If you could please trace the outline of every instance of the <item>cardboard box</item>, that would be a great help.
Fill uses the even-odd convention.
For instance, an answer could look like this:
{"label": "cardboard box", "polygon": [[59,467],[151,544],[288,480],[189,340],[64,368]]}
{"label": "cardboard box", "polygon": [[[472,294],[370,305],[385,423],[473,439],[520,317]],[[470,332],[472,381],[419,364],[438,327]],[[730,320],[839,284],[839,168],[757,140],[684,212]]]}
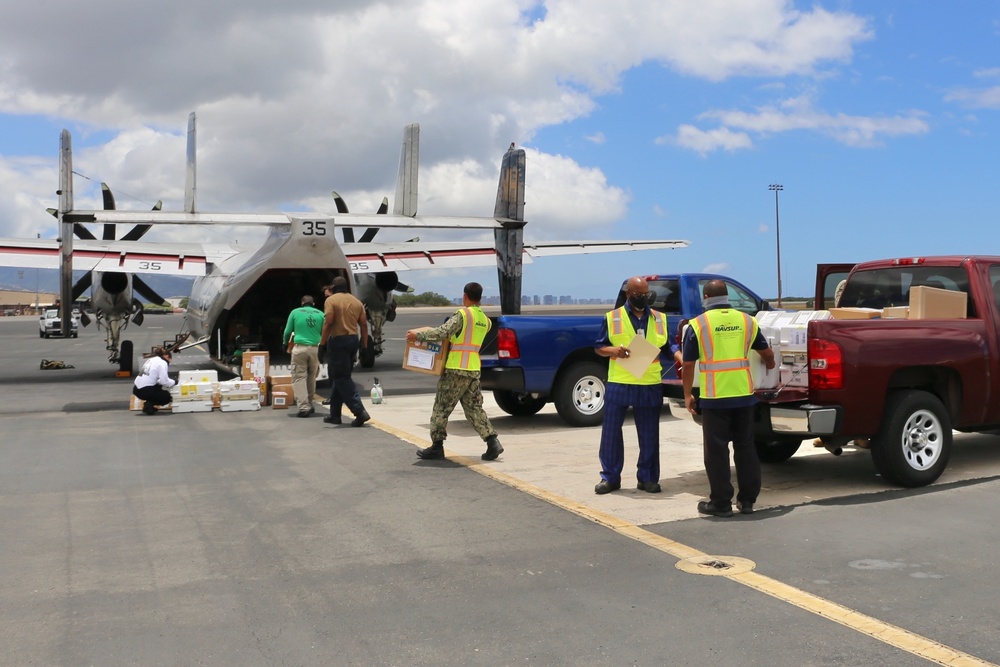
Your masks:
{"label": "cardboard box", "polygon": [[967,293],[953,290],[949,290],[924,286],[913,286],[909,292],[909,310],[908,319],[963,319],[967,317]]}
{"label": "cardboard box", "polygon": [[[130,399],[129,408],[130,411],[141,411],[143,407],[144,401],[133,395],[130,395]],[[171,411],[172,404],[170,404],[163,406],[158,406],[158,410],[163,411]]]}
{"label": "cardboard box", "polygon": [[909,316],[909,306],[897,306],[895,307],[887,307],[882,309],[882,319],[907,319]]}
{"label": "cardboard box", "polygon": [[244,351],[242,357],[242,371],[241,378],[245,380],[255,379],[258,383],[266,382],[266,378],[270,375],[269,354],[267,351]]}
{"label": "cardboard box", "polygon": [[271,397],[271,407],[274,409],[286,409],[291,406],[295,405],[294,396],[290,385],[279,385],[272,388]]}
{"label": "cardboard box", "polygon": [[[266,405],[270,404],[275,409],[285,409],[294,404],[294,392],[292,386],[292,379],[290,374],[282,374],[269,377],[269,394],[268,399],[262,404]],[[277,391],[278,403],[275,402],[275,397]]]}
{"label": "cardboard box", "polygon": [[[406,370],[432,375],[442,375],[444,367],[450,345],[450,341],[441,341],[411,342],[407,341],[404,353],[402,368]],[[418,332],[428,330],[433,327],[423,327],[414,330]]]}
{"label": "cardboard box", "polygon": [[882,312],[880,309],[853,307],[843,307],[841,308],[830,308],[829,311],[833,319],[872,319],[879,318]]}

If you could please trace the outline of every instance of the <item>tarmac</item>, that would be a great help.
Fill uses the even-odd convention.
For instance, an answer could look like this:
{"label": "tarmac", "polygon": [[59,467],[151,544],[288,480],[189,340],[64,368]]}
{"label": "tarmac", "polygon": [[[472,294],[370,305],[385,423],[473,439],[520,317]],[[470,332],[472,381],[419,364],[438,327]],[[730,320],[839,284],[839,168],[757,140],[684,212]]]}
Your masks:
{"label": "tarmac", "polygon": [[[621,491],[597,497],[599,428],[567,428],[550,405],[530,418],[505,415],[487,393],[484,403],[506,451],[494,462],[480,460],[485,446],[457,410],[450,421],[446,461],[420,462],[413,450],[427,445],[434,378],[401,370],[390,360],[400,357],[405,328],[440,322],[440,312],[401,313],[386,358],[354,376],[364,393],[379,376],[385,400],[376,406],[363,397],[373,420],[363,428],[323,425],[318,414],[308,420],[267,406],[256,412],[146,416],[126,409],[132,380],[114,378],[92,329],[71,340],[39,341],[30,322],[0,322],[3,399],[0,403],[0,522],[5,532],[0,563],[1,664],[442,665],[987,665],[1000,663],[1000,618],[994,596],[1000,565],[993,557],[1000,527],[991,517],[1000,487],[1000,450],[995,434],[958,434],[950,465],[937,483],[922,489],[893,489],[877,476],[867,451],[847,448],[839,458],[806,442],[792,460],[764,467],[764,485],[755,514],[724,519],[700,517],[695,505],[707,492],[698,425],[665,412],[661,420],[661,494],[635,490],[630,471],[638,452],[634,430],[625,422],[626,468]],[[172,336],[177,322],[148,318],[135,350]],[[65,360],[73,369],[41,371],[39,358]]]}

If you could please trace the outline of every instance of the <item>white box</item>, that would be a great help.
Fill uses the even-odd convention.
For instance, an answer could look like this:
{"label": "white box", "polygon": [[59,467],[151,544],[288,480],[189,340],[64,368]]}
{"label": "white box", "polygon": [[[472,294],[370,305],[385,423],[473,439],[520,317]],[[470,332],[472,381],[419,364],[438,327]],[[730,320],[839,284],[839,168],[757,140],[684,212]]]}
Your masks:
{"label": "white box", "polygon": [[806,352],[808,344],[807,337],[808,323],[813,320],[826,320],[832,317],[829,311],[825,310],[817,311],[800,311],[788,322],[782,326],[780,336],[780,348],[782,352]]}
{"label": "white box", "polygon": [[178,384],[207,383],[219,383],[217,370],[185,370],[178,373]]}
{"label": "white box", "polygon": [[781,364],[778,366],[779,374],[779,381],[781,386],[798,387],[808,387],[808,356],[806,352],[789,352],[783,350],[780,359],[775,360]]}
{"label": "white box", "polygon": [[212,412],[213,406],[210,396],[207,400],[196,401],[192,400],[179,402],[175,400],[171,405],[173,413],[185,413],[208,412]]}
{"label": "white box", "polygon": [[192,401],[198,402],[207,400],[211,406],[215,392],[215,383],[209,382],[193,382],[195,383],[176,384],[169,390],[173,403]]}
{"label": "white box", "polygon": [[259,411],[261,408],[259,396],[251,399],[235,400],[227,400],[223,398],[220,403],[220,408],[222,412],[253,411]]}
{"label": "white box", "polygon": [[224,412],[258,410],[261,404],[260,398],[261,396],[259,384],[253,380],[233,380],[219,383],[219,407]]}

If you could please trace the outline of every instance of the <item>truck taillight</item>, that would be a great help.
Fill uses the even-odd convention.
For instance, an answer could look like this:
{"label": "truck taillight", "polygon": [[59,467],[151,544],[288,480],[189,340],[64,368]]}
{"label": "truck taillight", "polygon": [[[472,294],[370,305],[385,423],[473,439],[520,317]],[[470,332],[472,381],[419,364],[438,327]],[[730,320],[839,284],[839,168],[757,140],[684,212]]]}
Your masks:
{"label": "truck taillight", "polygon": [[497,332],[498,358],[505,359],[518,359],[520,356],[517,339],[514,330],[506,328],[499,328]]}
{"label": "truck taillight", "polygon": [[830,341],[819,339],[810,339],[808,345],[809,369],[809,389],[843,389],[843,372],[842,351],[839,345]]}

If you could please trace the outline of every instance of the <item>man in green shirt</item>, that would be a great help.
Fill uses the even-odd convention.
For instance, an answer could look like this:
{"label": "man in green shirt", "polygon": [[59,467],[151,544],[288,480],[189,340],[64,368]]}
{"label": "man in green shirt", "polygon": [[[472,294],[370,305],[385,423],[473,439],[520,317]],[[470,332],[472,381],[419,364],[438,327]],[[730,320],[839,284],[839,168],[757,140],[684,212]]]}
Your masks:
{"label": "man in green shirt", "polygon": [[287,348],[290,340],[294,343],[291,352],[293,390],[298,409],[298,417],[307,417],[316,412],[311,400],[316,390],[316,380],[319,369],[318,346],[321,337],[324,319],[323,313],[315,307],[312,295],[306,295],[301,298],[301,306],[290,312],[282,339],[283,347]]}

